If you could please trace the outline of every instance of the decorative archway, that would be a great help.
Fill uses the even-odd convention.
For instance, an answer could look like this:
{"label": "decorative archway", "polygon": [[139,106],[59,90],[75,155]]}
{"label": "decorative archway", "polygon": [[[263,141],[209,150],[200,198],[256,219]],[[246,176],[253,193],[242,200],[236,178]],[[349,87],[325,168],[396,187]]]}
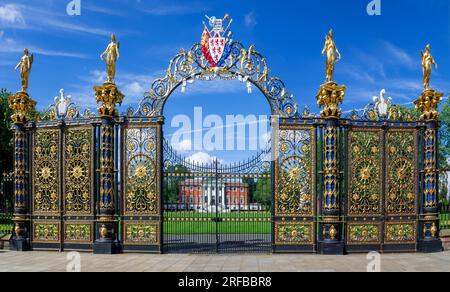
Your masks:
{"label": "decorative archway", "polygon": [[144,97],[140,102],[137,111],[129,110],[128,115],[152,117],[163,117],[164,107],[171,94],[180,86],[185,87],[190,80],[194,80],[210,81],[215,79],[228,80],[238,80],[245,83],[249,86],[253,85],[263,93],[269,103],[271,110],[271,114],[286,118],[293,118],[299,116],[298,106],[293,97],[286,89],[284,82],[279,78],[270,76],[270,71],[265,58],[261,53],[257,52],[253,44],[247,51],[240,42],[234,41],[229,46],[229,55],[223,62],[223,66],[219,67],[212,67],[209,63],[203,52],[202,46],[199,42],[193,46],[188,53],[183,48],[170,62],[165,76],[154,81],[149,92],[145,93]]}

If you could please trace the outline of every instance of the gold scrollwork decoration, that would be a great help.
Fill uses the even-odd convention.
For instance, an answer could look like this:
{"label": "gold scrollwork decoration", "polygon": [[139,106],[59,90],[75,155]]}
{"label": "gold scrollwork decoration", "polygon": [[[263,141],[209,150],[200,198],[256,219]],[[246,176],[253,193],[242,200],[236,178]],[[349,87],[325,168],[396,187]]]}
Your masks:
{"label": "gold scrollwork decoration", "polygon": [[64,225],[65,233],[64,241],[68,243],[92,243],[93,239],[92,238],[92,231],[93,231],[91,223],[77,222],[68,222]]}
{"label": "gold scrollwork decoration", "polygon": [[412,244],[416,243],[416,229],[417,227],[415,222],[394,222],[390,223],[386,223],[385,232],[385,244]]}
{"label": "gold scrollwork decoration", "polygon": [[382,161],[381,156],[382,147],[381,138],[381,131],[376,130],[355,129],[349,132],[349,175],[348,210],[350,215],[369,216],[380,214],[382,206],[381,193],[381,165]]}
{"label": "gold scrollwork decoration", "polygon": [[139,214],[154,215],[159,215],[159,202],[157,186],[157,132],[155,127],[136,127],[134,128],[127,128],[125,136],[125,193],[124,208],[127,215]]}
{"label": "gold scrollwork decoration", "polygon": [[313,223],[303,223],[281,222],[275,222],[275,244],[280,245],[306,245],[314,243],[314,227]]}
{"label": "gold scrollwork decoration", "polygon": [[85,214],[92,214],[92,150],[91,146],[93,137],[93,132],[91,127],[74,127],[72,128],[68,128],[65,135],[64,156],[64,197],[65,209],[68,214],[74,214],[78,215]]}
{"label": "gold scrollwork decoration", "polygon": [[365,223],[350,223],[347,229],[347,243],[351,245],[360,245],[377,244],[381,244],[381,235],[382,231],[380,223],[369,224]]}
{"label": "gold scrollwork decoration", "polygon": [[60,208],[59,203],[60,189],[59,176],[59,151],[60,131],[57,129],[37,129],[34,136],[33,159],[33,203],[35,214],[58,214]]}
{"label": "gold scrollwork decoration", "polygon": [[279,132],[278,159],[276,166],[276,183],[277,185],[275,197],[275,210],[276,216],[312,216],[314,207],[314,188],[315,182],[314,178],[315,140],[315,131],[310,128],[303,128],[299,129],[291,128],[282,128]]}
{"label": "gold scrollwork decoration", "polygon": [[154,222],[127,222],[124,224],[125,238],[125,244],[130,245],[159,245],[159,229],[158,224],[160,223]]}
{"label": "gold scrollwork decoration", "polygon": [[56,243],[60,241],[60,223],[58,222],[41,222],[35,221],[33,224],[33,242],[36,243]]}
{"label": "gold scrollwork decoration", "polygon": [[388,215],[415,215],[417,202],[416,179],[417,170],[416,167],[417,154],[416,145],[416,132],[413,130],[408,130],[394,129],[387,132],[386,167],[387,176],[386,197],[386,210]]}

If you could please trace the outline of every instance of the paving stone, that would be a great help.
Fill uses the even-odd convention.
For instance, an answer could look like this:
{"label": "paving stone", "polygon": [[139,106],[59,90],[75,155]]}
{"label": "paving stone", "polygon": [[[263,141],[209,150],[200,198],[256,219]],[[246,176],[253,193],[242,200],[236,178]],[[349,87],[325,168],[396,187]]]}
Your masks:
{"label": "paving stone", "polygon": [[[81,253],[81,271],[106,272],[110,271],[125,272],[141,271],[150,272],[164,271],[171,272],[290,272],[310,272],[314,271],[323,272],[339,271],[352,272],[365,272],[369,263],[365,254],[355,254],[343,256],[328,256],[299,254],[295,255],[276,254],[272,255],[180,255],[124,254],[108,256]],[[39,251],[22,253],[5,251],[0,253],[0,272],[25,272],[29,271],[56,272],[65,272],[68,264],[67,253],[63,253]],[[450,251],[434,254],[382,254],[381,259],[381,271],[387,272],[396,271],[428,272],[441,271],[450,271]]]}

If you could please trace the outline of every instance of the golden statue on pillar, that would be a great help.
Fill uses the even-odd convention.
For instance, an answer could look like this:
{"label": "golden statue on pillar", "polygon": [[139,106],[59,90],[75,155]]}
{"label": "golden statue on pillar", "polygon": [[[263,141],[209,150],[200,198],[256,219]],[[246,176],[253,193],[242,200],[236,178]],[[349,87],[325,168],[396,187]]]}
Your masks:
{"label": "golden statue on pillar", "polygon": [[333,39],[333,31],[331,28],[329,32],[325,37],[325,43],[324,47],[322,51],[322,55],[326,55],[326,81],[328,82],[332,82],[335,68],[335,64],[340,60],[342,56],[337,48]]}
{"label": "golden statue on pillar", "polygon": [[30,111],[35,108],[36,102],[31,99],[28,94],[28,90],[29,78],[34,58],[32,53],[30,56],[28,49],[24,48],[24,55],[21,59],[19,63],[15,68],[15,70],[20,68],[21,72],[21,80],[22,86],[21,91],[17,92],[15,95],[11,95],[8,97],[9,105],[13,112],[11,119],[14,124],[25,124],[28,120],[28,115]]}
{"label": "golden statue on pillar", "polygon": [[114,83],[114,80],[116,72],[116,63],[120,56],[119,51],[120,46],[120,42],[116,42],[115,36],[113,33],[111,36],[111,41],[108,46],[106,50],[101,54],[100,58],[104,61],[106,62],[107,68],[107,75],[108,77],[107,82],[110,83]]}
{"label": "golden statue on pillar", "polygon": [[339,104],[343,102],[344,95],[347,87],[339,85],[333,81],[333,76],[336,62],[338,62],[342,57],[335,44],[333,38],[333,30],[330,30],[328,34],[325,38],[325,45],[322,51],[322,55],[326,55],[326,83],[321,85],[320,89],[316,97],[318,102],[319,107],[323,107],[321,114],[322,118],[336,119],[340,118],[342,114]]}
{"label": "golden statue on pillar", "polygon": [[17,66],[16,65],[15,70],[19,69],[20,68],[21,79],[22,83],[22,87],[21,91],[27,94],[28,90],[29,76],[31,71],[34,58],[33,54],[30,55],[28,50],[26,47],[24,50],[24,55],[21,59]]}
{"label": "golden statue on pillar", "polygon": [[438,106],[441,101],[444,94],[435,90],[430,87],[430,79],[432,71],[432,66],[435,65],[436,70],[438,67],[437,63],[434,59],[430,51],[430,45],[428,44],[425,49],[421,54],[424,82],[424,90],[419,98],[415,102],[416,108],[422,112],[421,120],[428,121],[436,121],[439,117]]}
{"label": "golden statue on pillar", "polygon": [[100,55],[101,59],[105,61],[107,66],[107,73],[108,77],[106,82],[100,86],[94,86],[94,90],[96,95],[96,101],[101,104],[98,110],[100,116],[105,117],[113,117],[119,115],[116,106],[118,103],[120,106],[125,96],[122,93],[117,87],[114,82],[116,71],[116,62],[119,57],[119,53],[120,43],[116,42],[115,35],[112,33],[111,40],[106,50]]}
{"label": "golden statue on pillar", "polygon": [[425,51],[422,51],[421,54],[422,63],[424,79],[424,90],[429,89],[430,79],[432,71],[432,67],[434,64],[437,71],[438,67],[438,66],[432,55],[430,51],[430,44],[428,44],[425,49]]}

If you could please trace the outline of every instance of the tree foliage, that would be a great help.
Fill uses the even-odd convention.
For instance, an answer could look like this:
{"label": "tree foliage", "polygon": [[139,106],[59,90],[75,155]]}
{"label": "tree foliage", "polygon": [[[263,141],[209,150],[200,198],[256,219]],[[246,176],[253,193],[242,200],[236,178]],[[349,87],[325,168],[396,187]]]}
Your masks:
{"label": "tree foliage", "polygon": [[[164,203],[167,204],[177,204],[179,200],[179,183],[186,179],[186,177],[170,176],[164,178],[164,184],[163,188],[164,196]],[[175,165],[177,166],[172,166],[165,172],[168,173],[189,173],[189,171],[187,167],[180,165]]]}
{"label": "tree foliage", "polygon": [[9,107],[8,98],[11,94],[4,89],[1,89],[0,92],[0,174],[7,171],[11,171],[13,167],[13,132],[11,129],[11,119],[12,111]]}
{"label": "tree foliage", "polygon": [[440,113],[441,127],[439,131],[439,142],[440,146],[439,150],[440,150],[439,164],[441,168],[449,167],[448,159],[450,158],[450,98],[447,99],[442,106]]}

